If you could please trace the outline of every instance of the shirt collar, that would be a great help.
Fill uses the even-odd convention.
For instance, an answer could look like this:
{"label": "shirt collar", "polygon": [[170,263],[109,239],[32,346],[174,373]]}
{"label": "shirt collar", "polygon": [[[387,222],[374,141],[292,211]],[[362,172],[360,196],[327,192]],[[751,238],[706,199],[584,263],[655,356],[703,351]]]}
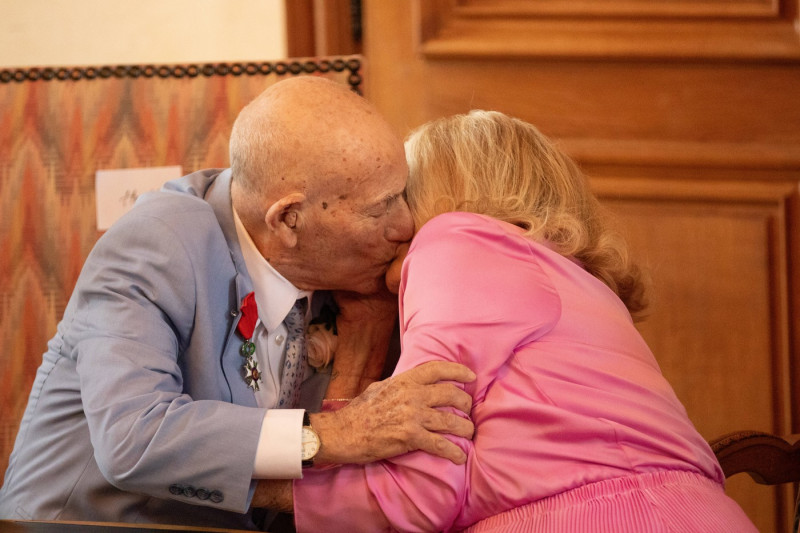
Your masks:
{"label": "shirt collar", "polygon": [[252,280],[258,311],[259,318],[268,331],[272,331],[282,323],[297,299],[308,297],[310,302],[312,291],[302,291],[297,288],[273,268],[261,254],[241,221],[235,208],[233,212],[236,231],[247,270]]}

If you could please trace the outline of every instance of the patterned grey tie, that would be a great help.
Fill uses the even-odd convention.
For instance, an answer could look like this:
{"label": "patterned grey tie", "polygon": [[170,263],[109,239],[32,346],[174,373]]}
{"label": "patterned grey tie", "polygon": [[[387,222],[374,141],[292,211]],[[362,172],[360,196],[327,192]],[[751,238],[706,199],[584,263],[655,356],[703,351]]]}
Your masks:
{"label": "patterned grey tie", "polygon": [[307,304],[307,297],[297,300],[284,321],[287,328],[287,337],[284,364],[282,370],[280,392],[278,408],[293,408],[299,400],[300,387],[306,362],[307,356],[305,341],[305,312]]}

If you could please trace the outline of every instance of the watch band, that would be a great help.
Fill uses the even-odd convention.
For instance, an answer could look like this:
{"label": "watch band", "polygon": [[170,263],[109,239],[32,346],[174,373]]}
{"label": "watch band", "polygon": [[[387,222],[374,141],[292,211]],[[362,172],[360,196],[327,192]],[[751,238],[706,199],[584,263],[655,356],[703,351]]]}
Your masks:
{"label": "watch band", "polygon": [[[302,426],[310,428],[313,432],[313,427],[312,429],[309,415],[308,411],[304,411],[303,416],[303,421]],[[301,468],[309,468],[314,466],[314,459],[312,458],[308,460],[301,460]]]}

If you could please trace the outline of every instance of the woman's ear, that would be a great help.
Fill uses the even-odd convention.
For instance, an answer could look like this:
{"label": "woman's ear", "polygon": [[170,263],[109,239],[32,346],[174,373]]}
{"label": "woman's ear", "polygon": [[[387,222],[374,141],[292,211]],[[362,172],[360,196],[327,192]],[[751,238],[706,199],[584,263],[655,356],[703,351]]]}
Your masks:
{"label": "woman's ear", "polygon": [[290,248],[295,246],[297,242],[297,235],[295,230],[299,222],[299,218],[306,198],[304,194],[295,192],[281,198],[270,206],[265,216],[265,222],[267,226],[281,241],[285,246]]}

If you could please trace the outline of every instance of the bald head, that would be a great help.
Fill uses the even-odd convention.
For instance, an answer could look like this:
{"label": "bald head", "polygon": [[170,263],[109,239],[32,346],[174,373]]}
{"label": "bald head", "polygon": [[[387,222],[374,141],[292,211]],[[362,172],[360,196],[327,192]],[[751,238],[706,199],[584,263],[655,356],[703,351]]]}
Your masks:
{"label": "bald head", "polygon": [[344,186],[339,180],[345,174],[353,180],[359,173],[357,168],[364,158],[383,157],[403,151],[401,141],[369,102],[343,85],[323,78],[306,76],[286,79],[271,86],[244,108],[235,122],[231,135],[230,154],[234,182],[251,197],[270,202],[295,189],[312,195],[316,192]]}
{"label": "bald head", "polygon": [[344,86],[321,78],[307,76],[287,79],[270,87],[243,109],[234,125],[231,137],[232,197],[233,206],[259,251],[276,270],[297,287],[310,290],[337,289],[364,292],[376,291],[383,283],[383,277],[400,244],[410,239],[414,228],[403,195],[408,172],[402,141],[371,104]]}

